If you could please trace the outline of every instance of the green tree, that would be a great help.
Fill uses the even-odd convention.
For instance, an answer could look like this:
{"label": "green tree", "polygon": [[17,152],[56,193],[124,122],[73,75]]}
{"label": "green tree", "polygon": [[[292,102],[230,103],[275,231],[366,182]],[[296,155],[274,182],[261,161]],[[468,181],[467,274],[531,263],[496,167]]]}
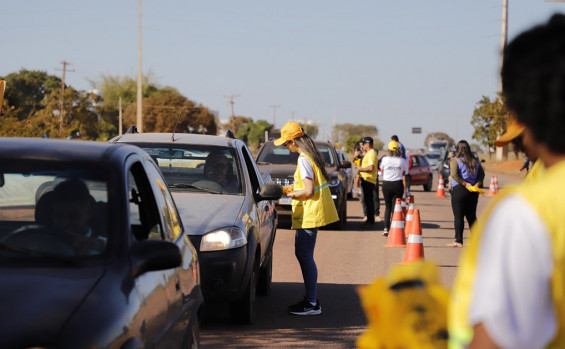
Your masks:
{"label": "green tree", "polygon": [[505,132],[508,115],[508,111],[503,100],[499,94],[492,102],[489,97],[485,96],[477,103],[472,116],[471,124],[475,129],[472,138],[478,141],[482,145],[489,147],[493,146],[498,136]]}
{"label": "green tree", "polygon": [[241,116],[237,116],[233,117],[230,117],[229,121],[225,123],[222,124],[222,128],[227,130],[228,129],[232,129],[233,126],[235,128],[234,133],[237,137],[238,132],[239,134],[239,129],[249,123],[253,123],[253,119],[249,117]]}
{"label": "green tree", "polygon": [[249,146],[259,146],[264,140],[265,131],[269,132],[273,129],[273,125],[264,120],[259,120],[256,122],[249,122],[244,124],[239,127],[237,134],[236,133],[237,138],[242,139]]}
{"label": "green tree", "polygon": [[374,145],[376,149],[381,149],[376,147],[377,143],[382,144],[377,138],[378,132],[378,127],[370,125],[354,124],[347,123],[345,124],[335,124],[332,131],[332,142],[336,143],[345,144],[345,141],[348,136],[355,136],[362,135],[356,140],[358,140],[362,137],[372,137],[374,141]]}
{"label": "green tree", "polygon": [[[166,92],[157,92],[143,99],[143,128],[144,132],[168,132],[189,133],[199,133],[216,135],[217,130],[217,125],[213,114],[206,108],[191,101],[185,97],[178,93]],[[124,111],[124,125],[132,125],[136,123],[137,117],[137,109],[136,104],[131,103]],[[175,129],[178,120],[178,124]]]}
{"label": "green tree", "polygon": [[363,137],[360,135],[349,135],[345,137],[344,146],[344,150],[348,153],[353,153],[358,146],[359,142],[359,140]]}

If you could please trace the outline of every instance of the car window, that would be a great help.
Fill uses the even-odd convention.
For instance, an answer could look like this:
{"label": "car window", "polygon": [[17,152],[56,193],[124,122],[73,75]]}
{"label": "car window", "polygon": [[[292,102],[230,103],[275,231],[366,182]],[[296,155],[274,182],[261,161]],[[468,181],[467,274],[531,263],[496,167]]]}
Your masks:
{"label": "car window", "polygon": [[140,162],[135,162],[128,172],[128,190],[129,196],[130,228],[135,239],[139,241],[148,240],[164,240],[162,226],[161,228],[160,212],[157,208],[155,198],[152,193],[151,186],[149,180],[145,174],[145,170]]}
{"label": "car window", "polygon": [[1,256],[26,259],[41,258],[46,256],[87,257],[102,255],[106,250],[111,237],[109,229],[109,197],[110,187],[109,170],[100,164],[76,163],[11,159],[3,164],[0,173],[5,181],[0,187],[0,243],[3,247],[0,251]]}
{"label": "car window", "polygon": [[247,149],[246,147],[242,147],[242,152],[245,164],[248,169],[248,172],[250,179],[253,192],[256,193],[259,189],[259,188],[262,183],[262,178],[259,173],[259,172],[255,170],[255,166],[253,166],[254,161],[251,155]]}
{"label": "car window", "polygon": [[241,167],[233,147],[225,147],[205,145],[176,143],[168,145],[160,143],[134,143],[149,154],[158,166],[172,192],[194,191],[205,192],[211,192],[236,195],[242,193],[241,174]]}
{"label": "car window", "polygon": [[[268,142],[263,147],[257,158],[257,163],[260,164],[297,164],[298,156],[299,156],[298,152],[292,152],[283,146],[275,146],[273,142]],[[322,156],[327,167],[331,167],[336,166],[337,161],[334,155],[333,149],[327,144],[316,144],[316,147]]]}
{"label": "car window", "polygon": [[418,167],[420,166],[418,158],[418,156],[413,156],[412,159],[412,165],[410,166],[414,167]]}
{"label": "car window", "polygon": [[418,160],[420,164],[420,166],[428,166],[429,164],[425,156],[418,156]]}

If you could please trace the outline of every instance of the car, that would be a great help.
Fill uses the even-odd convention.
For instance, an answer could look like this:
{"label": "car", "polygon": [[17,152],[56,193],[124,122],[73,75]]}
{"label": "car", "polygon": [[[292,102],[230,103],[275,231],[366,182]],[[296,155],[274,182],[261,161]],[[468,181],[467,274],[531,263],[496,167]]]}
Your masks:
{"label": "car", "polygon": [[423,154],[434,171],[438,170],[440,161],[442,158],[442,152],[438,151],[430,151]]}
{"label": "car", "polygon": [[[409,172],[411,176],[411,187],[415,185],[423,185],[424,191],[431,191],[433,183],[433,174],[432,169],[427,160],[425,156],[421,154],[413,154],[408,154],[409,158]],[[382,172],[380,169],[380,165],[382,158],[387,155],[383,155],[379,160],[379,168],[378,172],[379,180],[380,185],[382,185]]]}
{"label": "car", "polygon": [[[315,145],[325,160],[327,172],[331,178],[328,183],[338,214],[340,220],[329,227],[341,230],[347,221],[347,194],[349,190],[348,186],[346,169],[351,168],[351,162],[339,159],[333,144],[327,141],[315,140]],[[297,152],[292,152],[283,146],[275,146],[272,140],[264,143],[258,152],[256,159],[258,167],[265,176],[269,176],[274,183],[285,186],[293,183],[293,179],[297,164],[297,160],[299,155]],[[292,210],[290,197],[282,197],[277,201],[276,206],[279,216],[279,223],[288,225],[291,221],[291,216]]]}
{"label": "car", "polygon": [[[350,199],[353,197],[354,179],[355,175],[354,177],[353,171],[351,167],[345,169],[346,178],[345,181],[347,184],[347,198]],[[346,154],[343,150],[339,149],[335,149],[338,156],[339,162],[344,163],[345,161],[349,161]]]}
{"label": "car", "polygon": [[242,140],[233,137],[182,133],[139,133],[131,132],[110,140],[111,143],[128,143],[140,147],[153,159],[162,173],[178,207],[190,240],[197,249],[201,271],[201,285],[206,303],[227,303],[232,321],[240,323],[252,323],[255,318],[256,294],[269,294],[272,280],[273,246],[275,240],[278,215],[273,202],[282,196],[282,187],[271,183],[265,183],[247,146]]}
{"label": "car", "polygon": [[177,208],[161,174],[150,157],[139,148],[127,145],[114,145],[98,142],[33,138],[0,138],[0,248],[0,309],[0,348],[131,348],[152,347],[185,348],[199,345],[199,319],[203,303],[198,256],[188,237]]}
{"label": "car", "polygon": [[[455,148],[453,148],[448,151],[446,151],[443,158],[440,162],[439,167],[439,172],[443,179],[444,184],[447,189],[450,185],[449,183],[450,169],[451,159],[455,153]],[[482,163],[486,161],[485,160],[479,158],[479,154],[476,154],[478,153],[474,150],[470,152],[473,154],[473,157]]]}

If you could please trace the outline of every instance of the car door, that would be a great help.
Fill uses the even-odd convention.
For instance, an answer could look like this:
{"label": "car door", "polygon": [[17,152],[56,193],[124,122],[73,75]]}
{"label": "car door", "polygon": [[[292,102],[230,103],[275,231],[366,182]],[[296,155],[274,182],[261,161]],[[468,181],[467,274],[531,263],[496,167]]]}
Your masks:
{"label": "car door", "polygon": [[[136,289],[142,301],[142,311],[144,315],[144,338],[148,347],[158,346],[169,347],[178,347],[182,341],[174,331],[169,331],[173,326],[171,319],[175,309],[171,309],[178,292],[179,277],[174,269],[147,272],[137,277],[134,281]],[[137,241],[150,240],[165,240],[165,231],[162,217],[168,213],[159,209],[156,196],[149,178],[141,161],[134,161],[128,169],[128,191],[130,226],[132,245]],[[160,185],[164,185],[163,181]]]}
{"label": "car door", "polygon": [[169,303],[169,320],[171,328],[169,332],[170,339],[180,344],[190,320],[198,309],[199,289],[194,292],[198,283],[197,254],[184,231],[180,216],[164,179],[153,161],[147,159],[144,162],[151,185],[155,194],[157,209],[165,214],[161,215],[163,230],[162,239],[176,244],[180,248],[182,259],[181,267],[167,271],[173,282],[167,284],[167,295]]}

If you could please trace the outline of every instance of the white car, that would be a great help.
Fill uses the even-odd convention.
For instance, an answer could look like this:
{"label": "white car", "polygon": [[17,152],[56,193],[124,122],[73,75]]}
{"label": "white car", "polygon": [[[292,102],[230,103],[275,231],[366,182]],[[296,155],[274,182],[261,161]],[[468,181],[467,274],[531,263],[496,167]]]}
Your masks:
{"label": "white car", "polygon": [[442,153],[439,151],[431,151],[424,154],[424,155],[428,161],[428,162],[432,168],[432,170],[437,170],[439,166],[440,162],[442,158]]}

